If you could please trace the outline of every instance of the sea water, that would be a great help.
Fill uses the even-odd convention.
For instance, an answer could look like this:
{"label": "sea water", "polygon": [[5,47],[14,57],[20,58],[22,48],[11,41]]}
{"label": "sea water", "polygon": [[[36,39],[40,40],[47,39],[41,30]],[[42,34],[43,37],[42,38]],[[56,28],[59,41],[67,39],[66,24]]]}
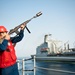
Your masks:
{"label": "sea water", "polygon": [[[55,62],[51,61],[36,61],[36,71],[35,75],[75,75],[75,62],[61,62],[53,61]],[[34,66],[34,60],[28,60],[24,62],[24,70],[25,70],[27,71],[22,71],[22,62],[20,62],[19,67],[19,74],[22,75],[34,75],[34,70],[33,72]],[[22,59],[23,59],[23,58],[22,57]]]}

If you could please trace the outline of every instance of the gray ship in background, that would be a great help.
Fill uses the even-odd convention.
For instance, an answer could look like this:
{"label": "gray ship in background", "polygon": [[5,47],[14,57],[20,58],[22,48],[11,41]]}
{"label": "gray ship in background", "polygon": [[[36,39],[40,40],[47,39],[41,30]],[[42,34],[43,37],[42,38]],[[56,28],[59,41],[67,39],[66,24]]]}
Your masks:
{"label": "gray ship in background", "polygon": [[63,42],[59,40],[55,40],[51,38],[48,38],[52,36],[50,33],[49,35],[45,35],[44,38],[44,42],[38,46],[37,45],[36,51],[36,55],[32,55],[31,54],[32,59],[34,56],[36,56],[36,59],[39,60],[45,60],[58,61],[72,61],[70,62],[74,61],[75,63],[75,48],[69,48],[69,43],[68,42],[64,43]]}

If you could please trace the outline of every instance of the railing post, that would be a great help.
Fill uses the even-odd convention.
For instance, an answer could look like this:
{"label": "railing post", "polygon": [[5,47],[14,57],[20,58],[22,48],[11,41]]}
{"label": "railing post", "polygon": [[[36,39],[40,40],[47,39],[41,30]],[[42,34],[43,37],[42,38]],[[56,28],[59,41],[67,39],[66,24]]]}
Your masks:
{"label": "railing post", "polygon": [[17,60],[18,69],[19,71],[19,60]]}
{"label": "railing post", "polygon": [[26,75],[24,73],[26,72],[24,71],[25,69],[25,63],[23,58],[22,60],[22,75]]}
{"label": "railing post", "polygon": [[36,75],[36,57],[34,55],[34,75]]}

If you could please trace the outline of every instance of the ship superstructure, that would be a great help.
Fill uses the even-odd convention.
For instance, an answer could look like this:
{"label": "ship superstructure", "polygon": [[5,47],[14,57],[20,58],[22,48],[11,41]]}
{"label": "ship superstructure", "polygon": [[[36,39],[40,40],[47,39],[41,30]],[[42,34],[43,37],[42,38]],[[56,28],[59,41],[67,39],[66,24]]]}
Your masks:
{"label": "ship superstructure", "polygon": [[53,35],[50,34],[48,35],[45,35],[44,38],[44,42],[36,48],[36,56],[44,56],[56,54],[61,54],[65,52],[71,52],[71,50],[69,50],[69,44],[67,43],[64,44],[64,48],[63,46],[63,42],[59,40],[54,40],[56,39],[49,38],[49,35],[51,37]]}

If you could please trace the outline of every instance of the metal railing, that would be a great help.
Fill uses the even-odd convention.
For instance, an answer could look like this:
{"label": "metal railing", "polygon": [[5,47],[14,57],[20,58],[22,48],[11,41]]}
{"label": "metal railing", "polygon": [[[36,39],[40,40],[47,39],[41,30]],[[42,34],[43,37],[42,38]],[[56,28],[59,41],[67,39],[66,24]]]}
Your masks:
{"label": "metal railing", "polygon": [[[36,57],[34,55],[34,65],[33,70],[27,70],[30,71],[34,71],[34,75],[36,75],[36,69],[48,70],[51,71],[64,73],[75,74],[75,72],[63,70],[51,69],[50,68],[38,67],[36,64],[36,59],[37,59],[41,58],[42,60],[42,57]],[[21,59],[23,60],[18,60],[18,68],[20,71],[19,66],[19,61],[23,62],[22,63],[22,75],[25,75],[25,71],[27,71],[25,68],[25,61],[27,61],[27,59]],[[43,57],[43,59],[44,58],[46,57]],[[27,75],[29,75],[28,73]]]}
{"label": "metal railing", "polygon": [[[27,70],[25,69],[26,65],[25,64],[27,63],[24,63],[28,60],[31,60],[33,58],[28,58],[30,59],[21,59],[17,60],[18,68],[19,71],[22,71],[22,75],[25,75],[25,72],[28,71],[33,71],[33,69],[31,70]],[[22,63],[22,67],[20,69],[20,63]],[[27,73],[26,75],[28,75]]]}

